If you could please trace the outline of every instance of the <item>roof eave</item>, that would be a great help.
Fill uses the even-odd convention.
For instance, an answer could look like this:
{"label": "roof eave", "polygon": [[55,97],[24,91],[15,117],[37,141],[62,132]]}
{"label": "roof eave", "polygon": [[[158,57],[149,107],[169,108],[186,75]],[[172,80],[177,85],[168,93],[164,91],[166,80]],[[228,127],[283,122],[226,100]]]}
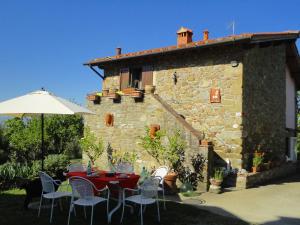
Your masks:
{"label": "roof eave", "polygon": [[139,55],[122,57],[118,58],[114,58],[103,61],[91,61],[83,64],[83,65],[88,66],[100,66],[104,64],[109,63],[115,62],[128,59],[137,58],[148,56],[159,55],[167,53],[171,53],[176,52],[185,51],[189,50],[194,49],[209,47],[223,45],[232,44],[237,42],[250,41],[250,37],[248,36],[246,37],[241,37],[235,38],[237,37],[230,38],[230,40],[226,40],[222,41],[207,43],[199,45],[194,46],[190,46],[168,50],[163,51],[159,52],[148,53]]}
{"label": "roof eave", "polygon": [[266,42],[279,41],[294,40],[300,37],[300,33],[299,32],[295,32],[295,33],[280,35],[275,35],[272,37],[271,37],[268,35],[253,35],[251,38],[251,43],[255,43]]}

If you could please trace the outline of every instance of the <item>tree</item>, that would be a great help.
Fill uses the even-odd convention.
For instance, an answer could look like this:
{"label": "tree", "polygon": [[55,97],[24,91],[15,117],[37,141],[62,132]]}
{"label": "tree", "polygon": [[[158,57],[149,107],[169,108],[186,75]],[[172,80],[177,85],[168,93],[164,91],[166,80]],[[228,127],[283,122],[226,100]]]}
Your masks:
{"label": "tree", "polygon": [[53,154],[68,153],[65,151],[72,151],[71,147],[74,151],[78,147],[78,143],[79,139],[83,136],[83,132],[84,126],[82,117],[77,115],[67,115],[69,116],[61,115],[55,115],[47,118],[46,123],[46,133],[50,138],[49,149],[48,147],[49,154]]}
{"label": "tree", "polygon": [[[41,122],[40,117],[31,117],[33,118],[25,119],[15,118],[5,121],[3,131],[4,138],[9,142],[8,152],[9,152],[9,159],[14,162],[29,162],[33,160],[40,159],[41,149]],[[81,116],[69,115],[54,115],[45,117],[44,139],[45,145],[45,155],[50,154],[70,153],[67,155],[79,155],[71,153],[75,151],[79,152],[80,147],[78,141],[81,137],[83,132],[83,121]]]}
{"label": "tree", "polygon": [[5,163],[8,159],[8,143],[5,137],[4,136],[3,132],[4,132],[2,125],[0,123],[0,164]]}
{"label": "tree", "polygon": [[86,127],[84,133],[84,137],[79,140],[81,141],[79,141],[82,151],[86,153],[89,158],[93,165],[97,159],[101,156],[104,151],[104,146],[103,141],[101,138],[97,139],[95,135],[91,132],[89,127]]}

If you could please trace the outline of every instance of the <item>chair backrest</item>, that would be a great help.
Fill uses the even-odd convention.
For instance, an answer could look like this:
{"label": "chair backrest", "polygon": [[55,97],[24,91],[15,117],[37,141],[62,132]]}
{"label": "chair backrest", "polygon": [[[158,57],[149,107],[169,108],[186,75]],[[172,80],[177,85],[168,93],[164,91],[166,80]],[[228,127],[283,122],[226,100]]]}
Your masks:
{"label": "chair backrest", "polygon": [[44,193],[48,193],[55,192],[55,189],[54,182],[53,178],[49,176],[49,175],[44,172],[40,171],[39,174],[41,180],[42,186],[42,190],[43,188],[42,192]]}
{"label": "chair backrest", "polygon": [[168,174],[169,170],[170,169],[166,166],[161,166],[157,168],[152,175],[152,176],[160,178],[160,183],[164,182],[163,181],[163,178]]}
{"label": "chair backrest", "polygon": [[140,188],[141,190],[141,196],[144,198],[153,198],[158,196],[158,188],[160,180],[158,178],[154,177],[150,177],[150,178],[145,179],[143,183]]}
{"label": "chair backrest", "polygon": [[82,172],[86,171],[86,170],[85,166],[80,163],[73,163],[75,164],[70,164],[67,168],[68,172]]}
{"label": "chair backrest", "polygon": [[69,179],[72,189],[72,193],[73,197],[80,198],[89,199],[93,197],[94,195],[94,186],[92,182],[84,178],[74,176]]}
{"label": "chair backrest", "polygon": [[115,167],[116,171],[114,172],[121,173],[132,173],[134,172],[134,168],[133,168],[132,164],[131,164],[127,162],[122,162],[116,165],[118,166]]}

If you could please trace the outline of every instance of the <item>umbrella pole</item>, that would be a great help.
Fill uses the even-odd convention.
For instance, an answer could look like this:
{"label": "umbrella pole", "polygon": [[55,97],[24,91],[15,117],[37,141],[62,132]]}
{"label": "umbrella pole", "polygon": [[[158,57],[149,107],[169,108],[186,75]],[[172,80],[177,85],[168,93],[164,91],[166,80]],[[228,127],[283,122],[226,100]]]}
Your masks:
{"label": "umbrella pole", "polygon": [[42,172],[44,169],[44,114],[41,114],[41,145],[42,161]]}

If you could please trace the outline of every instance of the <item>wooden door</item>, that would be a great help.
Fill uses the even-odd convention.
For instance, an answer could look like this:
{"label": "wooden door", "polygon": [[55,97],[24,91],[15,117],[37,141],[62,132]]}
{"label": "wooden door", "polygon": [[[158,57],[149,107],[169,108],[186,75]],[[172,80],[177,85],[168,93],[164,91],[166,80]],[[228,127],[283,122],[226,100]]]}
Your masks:
{"label": "wooden door", "polygon": [[120,71],[120,90],[122,90],[128,87],[129,85],[129,68],[122,68]]}
{"label": "wooden door", "polygon": [[142,89],[146,88],[145,87],[145,85],[153,85],[153,67],[151,66],[143,66],[142,71]]}

